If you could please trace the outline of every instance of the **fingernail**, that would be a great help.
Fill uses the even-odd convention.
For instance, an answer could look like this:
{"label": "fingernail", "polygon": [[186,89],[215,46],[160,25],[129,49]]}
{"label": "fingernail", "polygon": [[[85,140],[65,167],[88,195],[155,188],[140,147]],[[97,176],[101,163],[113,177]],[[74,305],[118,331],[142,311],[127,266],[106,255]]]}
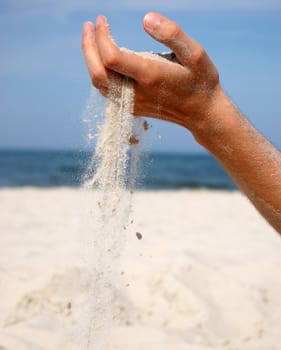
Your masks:
{"label": "fingernail", "polygon": [[98,16],[96,20],[96,28],[98,28],[98,27],[107,25],[107,21],[105,16]]}
{"label": "fingernail", "polygon": [[93,23],[89,21],[88,21],[84,23],[83,28],[83,34],[85,35],[89,33],[92,29],[93,27]]}
{"label": "fingernail", "polygon": [[148,13],[144,18],[144,24],[145,28],[149,30],[150,31],[154,31],[157,26],[161,23],[161,19],[163,18],[160,14],[156,13]]}

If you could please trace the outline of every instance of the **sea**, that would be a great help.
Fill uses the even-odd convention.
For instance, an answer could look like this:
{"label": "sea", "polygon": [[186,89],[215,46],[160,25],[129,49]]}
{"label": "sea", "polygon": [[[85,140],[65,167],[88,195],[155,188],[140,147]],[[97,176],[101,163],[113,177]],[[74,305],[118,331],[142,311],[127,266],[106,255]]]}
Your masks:
{"label": "sea", "polygon": [[[43,187],[53,187],[66,186],[77,187],[83,185],[83,175],[84,175],[91,157],[91,152],[83,151],[39,150],[0,150],[0,187],[22,187],[26,186]],[[206,189],[235,190],[237,188],[231,179],[216,160],[210,155],[206,153],[160,153],[152,152],[150,153],[143,153],[140,158],[139,178],[137,182],[137,188],[141,190],[160,190],[191,189]]]}

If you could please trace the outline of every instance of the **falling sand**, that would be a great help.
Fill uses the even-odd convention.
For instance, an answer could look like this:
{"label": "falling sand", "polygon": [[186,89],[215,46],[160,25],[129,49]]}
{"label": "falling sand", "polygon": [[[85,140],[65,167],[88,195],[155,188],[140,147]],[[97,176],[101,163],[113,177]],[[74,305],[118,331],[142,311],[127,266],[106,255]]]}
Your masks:
{"label": "falling sand", "polygon": [[[148,129],[148,123],[141,118],[132,117],[134,106],[134,94],[133,81],[126,77],[120,78],[119,76],[111,79],[103,123],[98,126],[96,149],[88,167],[85,178],[85,187],[90,188],[96,188],[98,213],[94,213],[98,218],[99,226],[93,233],[93,240],[91,248],[89,265],[93,272],[91,280],[87,282],[88,294],[83,308],[86,315],[82,316],[85,328],[82,336],[84,344],[82,348],[100,350],[108,349],[108,342],[112,321],[116,317],[113,313],[113,305],[114,293],[123,286],[120,280],[119,261],[125,245],[125,239],[124,230],[130,229],[131,198],[138,176],[138,166],[142,133]],[[151,53],[140,53],[144,58],[169,62],[166,58]],[[142,239],[141,234],[137,232],[137,238]],[[95,104],[95,100],[89,103]]]}
{"label": "falling sand", "polygon": [[133,82],[127,78],[121,80],[112,80],[106,107],[104,121],[98,128],[97,142],[95,152],[90,162],[85,179],[85,187],[90,188],[96,188],[95,194],[97,198],[97,211],[94,215],[98,218],[98,226],[93,233],[92,256],[89,254],[90,259],[89,264],[94,273],[87,282],[88,293],[83,310],[88,314],[83,316],[83,323],[87,317],[82,341],[83,349],[93,349],[97,350],[106,349],[108,337],[114,317],[113,310],[113,300],[115,291],[120,288],[118,277],[119,258],[124,246],[124,232],[129,224],[131,205],[131,198],[137,176],[138,160],[140,141],[143,128],[143,119],[132,117],[134,96]]}

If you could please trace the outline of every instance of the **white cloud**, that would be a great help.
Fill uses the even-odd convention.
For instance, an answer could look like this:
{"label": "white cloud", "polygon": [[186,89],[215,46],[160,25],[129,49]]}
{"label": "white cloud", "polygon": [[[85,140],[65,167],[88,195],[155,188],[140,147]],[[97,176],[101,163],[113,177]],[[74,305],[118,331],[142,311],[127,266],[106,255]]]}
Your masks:
{"label": "white cloud", "polygon": [[81,0],[20,0],[8,0],[5,7],[13,12],[22,11],[32,13],[44,13],[50,15],[67,15],[67,14],[79,11],[92,11],[113,9],[132,10],[154,10],[158,11],[173,10],[192,10],[197,9],[218,10],[222,9],[226,10],[235,9],[249,9],[253,10],[266,9],[281,9],[281,0],[275,0],[208,0],[153,0]]}

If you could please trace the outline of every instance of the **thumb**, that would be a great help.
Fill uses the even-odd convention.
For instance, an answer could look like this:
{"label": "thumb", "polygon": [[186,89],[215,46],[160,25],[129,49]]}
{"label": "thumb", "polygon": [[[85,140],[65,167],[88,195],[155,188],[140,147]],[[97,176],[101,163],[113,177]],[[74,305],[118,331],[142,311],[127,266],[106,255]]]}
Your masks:
{"label": "thumb", "polygon": [[179,61],[184,65],[187,63],[189,55],[191,57],[192,51],[199,45],[194,40],[187,36],[177,24],[166,17],[158,13],[152,12],[146,14],[143,20],[143,24],[145,31],[155,39],[171,49],[176,55]]}

